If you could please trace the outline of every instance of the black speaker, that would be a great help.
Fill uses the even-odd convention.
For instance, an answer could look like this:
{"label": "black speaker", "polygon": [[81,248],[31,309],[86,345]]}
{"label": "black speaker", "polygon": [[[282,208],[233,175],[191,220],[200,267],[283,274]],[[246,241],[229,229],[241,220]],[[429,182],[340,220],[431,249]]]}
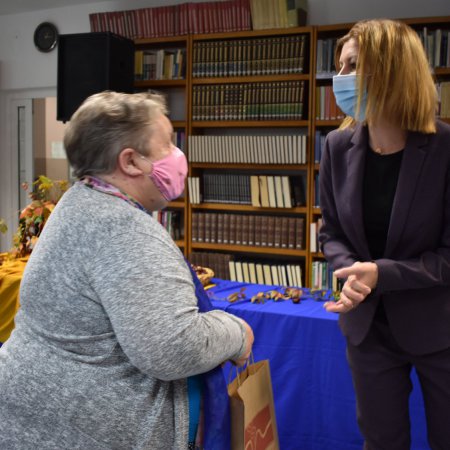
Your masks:
{"label": "black speaker", "polygon": [[57,91],[57,120],[65,122],[70,120],[71,116],[88,96],[106,90],[129,93],[134,92],[134,45],[133,41],[109,32],[91,32],[93,33],[70,34],[60,36],[58,46]]}

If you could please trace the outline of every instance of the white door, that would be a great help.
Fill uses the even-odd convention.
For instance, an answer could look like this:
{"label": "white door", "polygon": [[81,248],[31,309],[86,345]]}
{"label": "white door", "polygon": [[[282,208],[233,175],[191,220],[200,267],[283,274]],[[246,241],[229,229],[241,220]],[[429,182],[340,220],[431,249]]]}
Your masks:
{"label": "white door", "polygon": [[7,233],[1,236],[1,246],[0,251],[6,251],[12,248],[14,235],[17,229],[20,210],[29,203],[27,192],[21,187],[22,183],[29,183],[30,187],[33,180],[33,155],[32,98],[17,99],[9,98],[6,103],[7,113],[6,134],[4,143],[6,151],[2,154],[2,166],[0,170],[2,174],[2,196],[0,215],[5,221],[8,227]]}
{"label": "white door", "polygon": [[32,126],[33,122],[32,99],[26,99],[16,100],[11,100],[12,125],[12,134],[11,138],[12,146],[16,153],[12,160],[12,165],[13,183],[16,187],[15,201],[16,210],[22,210],[30,201],[27,192],[22,186],[27,185],[31,191],[34,173],[33,166],[33,130]]}

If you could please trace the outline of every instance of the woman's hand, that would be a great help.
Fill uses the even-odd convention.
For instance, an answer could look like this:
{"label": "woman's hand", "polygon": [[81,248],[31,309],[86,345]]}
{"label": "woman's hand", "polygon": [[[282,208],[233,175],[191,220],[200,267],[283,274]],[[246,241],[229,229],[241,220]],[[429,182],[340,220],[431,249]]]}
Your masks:
{"label": "woman's hand", "polygon": [[336,302],[326,302],[323,307],[330,312],[344,313],[348,312],[359,305],[370,293],[376,286],[378,279],[378,268],[376,264],[371,262],[355,262],[352,266],[337,270],[333,273],[339,278],[347,278],[347,279],[341,291],[340,299]]}

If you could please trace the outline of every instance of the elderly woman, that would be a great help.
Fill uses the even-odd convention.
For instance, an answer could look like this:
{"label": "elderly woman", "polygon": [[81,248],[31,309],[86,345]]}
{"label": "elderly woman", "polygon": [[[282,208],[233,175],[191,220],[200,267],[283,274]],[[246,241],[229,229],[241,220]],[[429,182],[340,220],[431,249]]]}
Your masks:
{"label": "elderly woman", "polygon": [[328,134],[320,169],[322,210],[324,222],[320,237],[325,255],[338,277],[346,279],[339,302],[326,304],[327,310],[340,313],[340,325],[347,339],[347,353],[357,397],[358,422],[365,439],[365,450],[405,450],[410,448],[410,431],[408,401],[412,386],[409,374],[415,366],[424,396],[430,447],[434,449],[450,448],[450,287],[450,126],[435,119],[437,99],[436,90],[424,50],[417,34],[404,23],[387,20],[372,20],[357,23],[337,44],[336,60],[340,72],[332,81],[337,103],[348,116],[341,128]]}
{"label": "elderly woman", "polygon": [[151,214],[182,193],[187,172],[185,155],[172,144],[172,127],[161,98],[147,94],[124,94],[105,92],[89,97],[72,117],[64,141],[69,161],[80,180],[64,195],[51,215],[26,267],[20,291],[21,308],[16,318],[16,328],[0,352],[0,448],[5,449],[86,449],[187,449],[195,439],[202,399],[205,412],[205,448],[228,448],[226,389],[220,366],[227,359],[241,365],[249,354],[253,341],[252,331],[244,321],[222,311],[210,310],[208,299],[176,245]]}

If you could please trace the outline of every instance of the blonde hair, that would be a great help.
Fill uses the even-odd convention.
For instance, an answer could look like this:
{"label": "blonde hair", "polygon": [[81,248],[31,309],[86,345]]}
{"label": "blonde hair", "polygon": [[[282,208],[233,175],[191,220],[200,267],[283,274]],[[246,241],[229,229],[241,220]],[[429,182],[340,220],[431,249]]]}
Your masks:
{"label": "blonde hair", "polygon": [[149,152],[149,141],[152,130],[151,126],[160,114],[168,114],[164,98],[160,95],[149,93],[126,94],[109,91],[105,91],[88,97],[73,115],[66,130],[64,138],[64,144],[68,159],[76,176],[81,177],[85,175],[104,174],[111,173],[116,167],[118,154],[125,148],[131,148],[146,156]]}
{"label": "blonde hair", "polygon": [[[366,119],[368,123],[382,116],[386,116],[396,121],[403,130],[436,133],[436,120],[437,92],[429,64],[422,44],[419,37],[415,31],[403,22],[382,19],[374,20],[360,21],[353,26],[347,35],[338,40],[335,53],[336,66],[338,64],[343,45],[351,39],[355,39],[359,48],[356,73],[361,74],[358,78],[358,99],[356,109],[358,115],[365,87],[367,90]],[[355,124],[354,119],[347,117],[342,124],[341,129]]]}

